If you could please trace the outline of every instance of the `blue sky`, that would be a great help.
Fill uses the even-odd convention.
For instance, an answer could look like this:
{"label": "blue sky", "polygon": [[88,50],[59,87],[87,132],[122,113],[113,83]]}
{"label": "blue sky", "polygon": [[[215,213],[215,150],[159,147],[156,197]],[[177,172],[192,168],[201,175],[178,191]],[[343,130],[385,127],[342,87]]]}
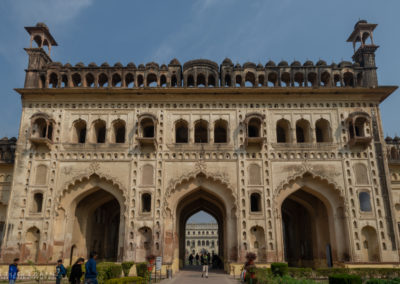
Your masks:
{"label": "blue sky", "polygon": [[[400,51],[399,22],[400,0],[375,1],[367,0],[337,0],[333,1],[311,0],[281,0],[277,1],[257,0],[158,0],[135,1],[129,0],[0,0],[0,90],[1,102],[0,137],[17,135],[21,108],[19,95],[14,92],[12,88],[23,87],[24,73],[28,59],[23,49],[29,45],[29,37],[23,28],[41,22],[45,22],[60,46],[53,49],[52,54],[53,61],[75,64],[82,61],[86,64],[94,62],[99,65],[106,61],[111,64],[118,62],[125,64],[132,61],[136,64],[150,62],[167,63],[176,56],[182,64],[189,59],[206,58],[221,63],[225,57],[230,57],[234,63],[250,61],[264,64],[270,59],[278,62],[284,59],[290,63],[295,59],[300,61],[325,59],[328,63],[351,59],[352,45],[345,42],[357,20],[361,18],[379,24],[374,35],[375,43],[381,46],[377,52],[378,77],[380,85],[400,85],[400,76],[397,69],[400,65]],[[397,91],[381,105],[385,134],[400,134],[398,111],[400,104],[399,91]]]}
{"label": "blue sky", "polygon": [[216,223],[216,219],[212,216],[204,211],[199,211],[190,217],[187,221],[187,223]]}

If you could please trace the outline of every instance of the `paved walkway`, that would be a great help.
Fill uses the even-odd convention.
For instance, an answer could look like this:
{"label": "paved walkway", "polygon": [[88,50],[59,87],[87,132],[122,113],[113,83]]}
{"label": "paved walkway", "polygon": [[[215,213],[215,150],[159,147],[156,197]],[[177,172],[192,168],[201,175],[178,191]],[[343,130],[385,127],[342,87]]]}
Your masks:
{"label": "paved walkway", "polygon": [[241,283],[237,280],[233,279],[233,277],[228,275],[221,271],[210,270],[209,273],[208,278],[202,278],[200,269],[196,270],[192,269],[190,270],[182,270],[175,275],[172,279],[167,279],[162,281],[161,284],[218,284],[237,284]]}

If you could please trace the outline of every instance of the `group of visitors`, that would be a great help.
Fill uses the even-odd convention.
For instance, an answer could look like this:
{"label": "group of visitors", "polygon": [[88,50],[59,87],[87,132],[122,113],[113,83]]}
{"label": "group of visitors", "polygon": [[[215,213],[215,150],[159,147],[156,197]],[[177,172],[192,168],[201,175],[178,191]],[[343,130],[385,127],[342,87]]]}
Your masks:
{"label": "group of visitors", "polygon": [[210,256],[210,253],[202,252],[204,253],[196,253],[196,255],[190,254],[188,258],[189,262],[189,265],[201,265],[202,267],[202,273],[201,277],[205,277],[208,278],[208,270],[210,265],[212,265],[212,268],[217,269],[223,268],[221,266],[222,262],[218,255],[213,253]]}
{"label": "group of visitors", "polygon": [[[91,252],[88,260],[85,265],[85,284],[98,284],[97,279],[98,274],[96,260],[98,255],[94,252]],[[73,264],[69,278],[69,282],[72,284],[80,284],[83,275],[82,266],[84,262],[84,258],[80,258]],[[9,271],[8,275],[9,279],[9,284],[15,284],[16,278],[17,280],[19,270],[18,266],[19,262],[19,258],[15,258],[13,262],[9,267]],[[55,275],[56,279],[56,284],[61,284],[63,278],[67,277],[67,271],[63,264],[63,260],[61,258],[57,263]]]}
{"label": "group of visitors", "polygon": [[[196,261],[196,265],[203,265],[204,261],[204,257],[207,256],[208,264],[211,264],[211,260],[210,253],[200,253],[200,256],[197,252],[196,255],[190,254],[188,259],[189,261],[189,265],[194,265],[194,260]],[[214,257],[214,254],[213,255]]]}

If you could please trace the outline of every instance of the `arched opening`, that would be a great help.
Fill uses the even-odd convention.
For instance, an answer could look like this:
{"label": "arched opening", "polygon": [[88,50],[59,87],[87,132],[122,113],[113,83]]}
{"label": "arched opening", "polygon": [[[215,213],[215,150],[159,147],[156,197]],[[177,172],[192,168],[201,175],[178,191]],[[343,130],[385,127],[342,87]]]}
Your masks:
{"label": "arched opening", "polygon": [[208,143],[208,122],[204,120],[200,120],[195,123],[195,143]]}
{"label": "arched opening", "polygon": [[290,87],[290,74],[287,72],[283,72],[281,76],[281,86],[284,87],[284,86],[286,87]]}
{"label": "arched opening", "polygon": [[57,88],[58,86],[58,77],[56,73],[51,73],[51,75],[49,77],[49,88]]}
{"label": "arched opening", "polygon": [[118,73],[114,73],[116,74],[113,74],[112,79],[112,86],[115,87],[121,87],[122,81],[121,77]]}
{"label": "arched opening", "polygon": [[140,87],[144,87],[144,81],[143,74],[142,76],[141,74],[137,76],[137,86]]}
{"label": "arched opening", "polygon": [[341,85],[341,81],[340,76],[339,74],[335,74],[334,77],[334,87],[340,87]]}
{"label": "arched opening", "polygon": [[250,230],[249,238],[250,246],[250,251],[255,253],[257,257],[256,260],[258,262],[265,262],[267,258],[266,251],[266,238],[264,228],[260,226],[253,226]]}
{"label": "arched opening", "polygon": [[171,87],[177,87],[177,79],[176,75],[172,75],[171,78]]}
{"label": "arched opening", "polygon": [[41,193],[35,193],[33,196],[33,200],[31,210],[32,213],[40,213],[42,212],[43,202],[43,194]]}
{"label": "arched opening", "polygon": [[134,77],[132,73],[128,73],[127,75],[126,73],[125,80],[125,86],[129,88],[134,87]]}
{"label": "arched opening", "polygon": [[267,82],[268,86],[273,87],[275,87],[277,84],[277,73],[275,72],[272,72],[268,73],[268,78]]}
{"label": "arched opening", "polygon": [[332,266],[332,245],[330,237],[330,230],[328,212],[324,203],[316,196],[302,189],[299,189],[287,197],[282,204],[282,223],[284,246],[284,259],[288,262],[289,266],[303,267]]}
{"label": "arched opening", "polygon": [[365,124],[367,123],[367,119],[364,117],[357,117],[354,124],[355,134],[358,137],[364,137],[365,135]]}
{"label": "arched opening", "polygon": [[321,75],[321,82],[322,82],[324,87],[326,87],[330,86],[330,73],[326,71],[324,71]]}
{"label": "arched opening", "polygon": [[86,87],[94,87],[94,83],[95,79],[93,75],[94,74],[89,73],[85,75],[86,85]]}
{"label": "arched opening", "polygon": [[216,121],[214,125],[214,143],[227,143],[228,131],[228,125],[227,121],[221,119],[217,121]]}
{"label": "arched opening", "polygon": [[62,83],[62,87],[64,88],[68,87],[68,76],[64,74],[61,78],[62,78],[62,82],[60,83]]}
{"label": "arched opening", "polygon": [[151,207],[152,201],[151,203],[152,197],[151,199],[151,194],[147,193],[143,193],[141,197],[141,208],[143,213],[150,213],[151,211]]}
{"label": "arched opening", "polygon": [[136,254],[137,260],[140,260],[145,261],[146,257],[152,254],[153,246],[153,234],[151,228],[144,226],[145,227],[141,227],[138,231],[138,246]]}
{"label": "arched opening", "polygon": [[80,119],[74,122],[73,129],[72,142],[75,143],[85,143],[86,141],[86,136],[87,126],[85,121]]}
{"label": "arched opening", "polygon": [[155,136],[155,127],[153,119],[149,118],[144,118],[140,121],[140,125],[142,133],[142,137],[147,138],[154,138]]}
{"label": "arched opening", "polygon": [[265,76],[262,74],[258,76],[258,87],[260,87],[264,86],[265,82],[264,82],[265,80]]}
{"label": "arched opening", "polygon": [[232,83],[232,82],[230,74],[226,74],[225,77],[225,87],[231,87]]}
{"label": "arched opening", "polygon": [[80,87],[82,82],[81,79],[81,77],[79,73],[74,73],[71,77],[73,84],[74,87]]}
{"label": "arched opening", "polygon": [[347,87],[353,87],[354,85],[354,77],[353,73],[349,72],[345,72],[343,76],[344,86]]}
{"label": "arched opening", "polygon": [[114,138],[113,136],[114,143],[125,143],[126,130],[125,121],[119,119],[113,122],[113,130]]}
{"label": "arched opening", "polygon": [[175,123],[175,143],[188,143],[189,131],[188,126],[188,122],[184,120],[180,120]]}
{"label": "arched opening", "polygon": [[[219,256],[219,252],[218,248],[219,244],[219,236],[217,220],[210,214],[202,210],[201,210],[189,217],[185,225],[185,261],[184,266],[192,266],[201,265],[201,255],[207,254],[210,266],[211,264],[213,268],[222,268],[222,261]],[[199,231],[202,234],[198,234]]]}
{"label": "arched opening", "polygon": [[108,87],[108,78],[106,74],[102,73],[101,73],[98,78],[98,83],[99,87]]}
{"label": "arched opening", "polygon": [[160,78],[160,86],[163,87],[167,87],[167,80],[165,75],[161,75]]}
{"label": "arched opening", "polygon": [[197,75],[197,87],[205,87],[206,85],[206,80],[204,74],[201,73]]}
{"label": "arched opening", "polygon": [[39,117],[33,121],[31,135],[31,137],[40,138],[46,138],[47,126],[47,121],[43,118]]}
{"label": "arched opening", "polygon": [[308,81],[309,82],[311,87],[316,87],[318,85],[317,74],[314,72],[310,72],[307,77]]}
{"label": "arched opening", "polygon": [[302,87],[304,83],[304,74],[301,72],[296,72],[294,76],[294,80],[295,86]]}
{"label": "arched opening", "polygon": [[152,73],[151,73],[147,75],[147,86],[150,87],[157,87],[157,78],[156,74]]}
{"label": "arched opening", "polygon": [[188,75],[187,80],[187,87],[194,87],[194,79],[193,75]]}
{"label": "arched opening", "polygon": [[[227,252],[224,252],[224,241],[226,237],[224,227],[226,226],[225,211],[226,209],[222,201],[214,195],[205,190],[199,188],[194,192],[188,195],[179,202],[177,209],[179,239],[179,259],[182,260],[182,264],[188,264],[190,253],[196,252],[194,256],[196,259],[196,254],[200,255],[206,253],[210,253],[210,258],[215,268],[222,269],[224,256]],[[204,225],[198,225],[193,231],[190,241],[195,243],[194,247],[189,250],[186,245],[186,240],[189,240],[187,232],[192,226],[193,222],[200,221],[204,224],[210,223],[214,225],[205,225],[214,229],[209,229],[209,233],[207,237],[207,231]],[[214,247],[209,246],[213,243],[214,241]],[[208,239],[209,245],[206,244]],[[213,233],[209,234],[211,230]],[[214,256],[212,253],[214,250]]]}
{"label": "arched opening", "polygon": [[327,142],[331,142],[331,138],[330,123],[325,119],[322,118],[318,120],[317,121],[315,125],[316,142],[319,143]]}
{"label": "arched opening", "polygon": [[261,120],[258,118],[254,117],[250,119],[247,126],[247,136],[251,138],[260,137],[261,137]]}
{"label": "arched opening", "polygon": [[208,77],[208,87],[216,87],[216,81],[214,75],[210,74]]}
{"label": "arched opening", "polygon": [[96,143],[105,143],[106,133],[106,125],[105,121],[101,120],[98,120],[94,122],[93,127],[93,142]]}
{"label": "arched opening", "polygon": [[362,87],[363,85],[363,73],[361,72],[360,71],[357,75],[357,85],[358,87]]}
{"label": "arched opening", "polygon": [[290,143],[291,141],[290,129],[291,129],[289,120],[284,119],[279,119],[281,120],[277,121],[276,129],[277,143]]}
{"label": "arched opening", "polygon": [[96,251],[101,259],[111,261],[116,261],[118,254],[119,229],[120,223],[120,204],[116,198],[109,192],[100,188],[98,188],[82,194],[80,198],[76,201],[75,218],[72,233],[72,238],[71,242],[77,246],[79,253],[88,255],[92,251]]}
{"label": "arched opening", "polygon": [[235,84],[236,87],[241,87],[242,85],[242,77],[240,75],[236,75]]}
{"label": "arched opening", "polygon": [[254,73],[250,72],[247,72],[245,78],[245,86],[248,87],[254,87],[255,85],[255,77]]}
{"label": "arched opening", "polygon": [[360,192],[359,195],[360,210],[363,212],[371,212],[372,210],[370,198],[370,194],[367,192]]}
{"label": "arched opening", "polygon": [[311,141],[311,133],[310,124],[307,120],[303,119],[301,119],[296,122],[296,139],[297,143],[310,143]]}
{"label": "arched opening", "polygon": [[378,262],[380,261],[379,250],[377,234],[376,229],[370,226],[364,226],[361,231],[362,251],[362,260],[366,262]]}
{"label": "arched opening", "polygon": [[260,212],[262,211],[261,198],[260,194],[258,193],[252,193],[250,196],[250,206],[251,212]]}
{"label": "arched opening", "polygon": [[37,263],[39,251],[40,239],[40,231],[39,229],[35,227],[31,227],[31,228],[27,230],[25,240],[25,250],[24,254],[26,257],[26,259],[31,261],[35,263]]}

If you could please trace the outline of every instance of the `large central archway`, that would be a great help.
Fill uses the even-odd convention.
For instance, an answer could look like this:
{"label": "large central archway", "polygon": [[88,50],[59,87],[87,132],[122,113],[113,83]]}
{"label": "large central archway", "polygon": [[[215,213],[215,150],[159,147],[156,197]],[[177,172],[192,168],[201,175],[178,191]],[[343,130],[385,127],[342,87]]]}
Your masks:
{"label": "large central archway", "polygon": [[177,216],[179,216],[178,228],[177,230],[179,234],[179,255],[180,263],[185,264],[185,226],[188,219],[194,214],[200,211],[204,211],[214,217],[217,222],[219,230],[218,231],[218,254],[220,258],[224,258],[224,241],[225,237],[224,235],[226,223],[225,219],[226,217],[226,209],[223,203],[219,198],[203,189],[201,187],[195,191],[181,200],[177,208]]}
{"label": "large central archway", "polygon": [[164,225],[164,240],[163,253],[165,263],[172,263],[174,271],[183,267],[185,255],[185,224],[189,217],[199,211],[205,211],[216,219],[218,226],[219,241],[218,246],[219,255],[222,263],[236,262],[238,258],[238,250],[237,213],[236,196],[234,192],[228,184],[223,179],[219,179],[220,176],[207,174],[202,172],[198,172],[190,175],[185,175],[181,180],[177,180],[174,185],[167,190],[164,210],[165,214]]}

